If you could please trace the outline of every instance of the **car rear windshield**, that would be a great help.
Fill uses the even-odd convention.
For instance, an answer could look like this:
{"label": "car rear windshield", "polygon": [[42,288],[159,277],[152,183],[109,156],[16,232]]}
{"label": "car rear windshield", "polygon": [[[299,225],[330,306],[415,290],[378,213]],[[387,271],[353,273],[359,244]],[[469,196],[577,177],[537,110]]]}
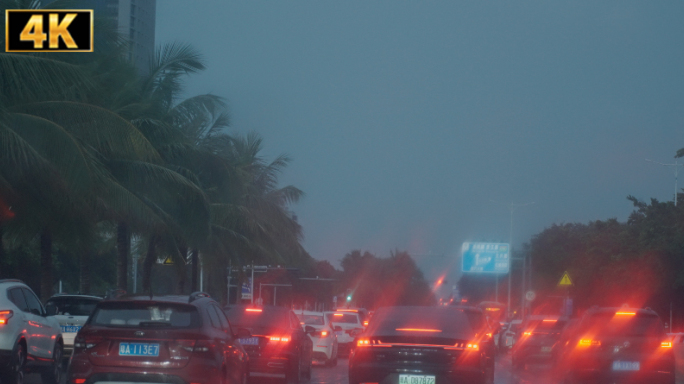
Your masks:
{"label": "car rear windshield", "polygon": [[367,332],[371,335],[398,335],[419,334],[450,338],[468,339],[474,336],[474,331],[467,311],[447,306],[445,307],[394,307],[380,308],[374,315]]}
{"label": "car rear windshield", "polygon": [[139,327],[186,328],[196,328],[200,326],[200,317],[195,307],[190,305],[156,302],[158,303],[118,302],[112,302],[110,303],[101,303],[96,309],[90,321],[91,324],[96,325],[112,327]]}
{"label": "car rear windshield", "polygon": [[584,327],[586,332],[596,333],[601,335],[620,336],[661,336],[664,332],[662,324],[658,316],[653,314],[638,313],[630,315],[617,315],[612,312],[600,312],[592,315],[589,322]]}
{"label": "car rear windshield", "polygon": [[89,316],[93,311],[100,300],[95,298],[67,297],[55,297],[57,298],[52,298],[47,301],[46,306],[50,306],[53,305],[57,307],[57,315],[80,316]]}
{"label": "car rear windshield", "polygon": [[271,307],[264,307],[261,311],[242,306],[234,306],[224,311],[231,324],[237,327],[248,328],[275,328],[290,329],[290,323],[289,310],[285,308]]}
{"label": "car rear windshield", "polygon": [[298,315],[297,315],[300,321],[304,323],[306,325],[325,325],[324,319],[322,315],[310,315],[300,314]]}
{"label": "car rear windshield", "polygon": [[357,314],[339,313],[328,313],[326,315],[331,323],[344,324],[359,324],[358,316]]}

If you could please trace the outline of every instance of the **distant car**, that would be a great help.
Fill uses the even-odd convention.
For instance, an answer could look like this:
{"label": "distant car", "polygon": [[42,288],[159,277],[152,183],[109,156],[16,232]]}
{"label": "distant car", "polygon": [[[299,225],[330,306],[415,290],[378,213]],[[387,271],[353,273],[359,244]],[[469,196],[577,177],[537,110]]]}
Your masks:
{"label": "distant car", "polygon": [[564,331],[559,343],[555,372],[559,375],[558,380],[564,383],[626,382],[630,383],[673,384],[675,380],[675,360],[671,341],[667,338],[661,320],[655,312],[649,309],[627,308],[601,308],[595,307],[586,311],[578,323]]}
{"label": "distant car", "polygon": [[513,348],[511,361],[514,369],[524,369],[527,363],[549,363],[552,358],[552,351],[559,339],[568,319],[563,317],[553,316],[532,315],[527,318],[521,327],[522,334]]}
{"label": "distant car", "polygon": [[340,356],[347,356],[354,346],[355,338],[363,332],[364,330],[363,324],[358,313],[354,312],[337,312],[325,312],[325,315],[335,328],[338,341],[338,349]]}
{"label": "distant car", "polygon": [[491,337],[483,333],[483,317],[480,312],[474,312],[469,309],[450,306],[437,306],[435,307],[386,307],[377,310],[366,332],[357,340],[357,344],[349,359],[349,384],[370,383],[418,383],[425,384],[448,383],[467,383],[472,384],[493,383],[494,367],[493,361],[483,344],[491,343]]}
{"label": "distant car", "polygon": [[337,307],[336,312],[346,312],[357,313],[361,322],[364,327],[367,327],[372,313],[370,312],[364,308],[338,308]]}
{"label": "distant car", "polygon": [[337,337],[334,331],[333,326],[323,312],[303,311],[295,311],[296,314],[303,326],[310,326],[315,328],[315,332],[308,334],[313,344],[313,353],[312,357],[314,361],[322,362],[325,366],[333,366],[337,365],[338,355],[338,344]]}
{"label": "distant car", "polygon": [[13,279],[0,280],[0,382],[5,383],[22,383],[26,372],[41,372],[43,383],[56,384],[61,381],[62,373],[63,340],[61,334],[59,322],[54,317],[49,315],[33,291],[25,284],[19,280]]}
{"label": "distant car", "polygon": [[49,298],[45,305],[47,311],[55,316],[59,322],[64,342],[64,352],[65,356],[70,356],[73,350],[74,339],[77,333],[85,323],[95,308],[97,303],[103,299],[101,297],[86,295],[59,294]]}
{"label": "distant car", "polygon": [[247,383],[249,358],[237,339],[226,317],[217,302],[204,293],[195,293],[189,296],[133,296],[100,301],[86,323],[77,334],[67,374],[67,383]]}
{"label": "distant car", "polygon": [[258,307],[243,305],[236,305],[224,310],[233,326],[248,330],[251,336],[240,338],[240,342],[250,356],[250,377],[277,377],[288,383],[298,383],[304,379],[310,379],[311,373],[313,343],[307,334],[312,334],[316,332],[314,327],[301,325],[299,320],[292,310],[283,307],[269,306]]}

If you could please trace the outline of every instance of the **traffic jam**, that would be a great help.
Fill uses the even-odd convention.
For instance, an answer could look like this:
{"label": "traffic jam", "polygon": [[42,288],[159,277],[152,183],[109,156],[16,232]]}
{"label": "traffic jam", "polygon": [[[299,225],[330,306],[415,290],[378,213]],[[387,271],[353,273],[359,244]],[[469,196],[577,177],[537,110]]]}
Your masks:
{"label": "traffic jam", "polygon": [[[41,382],[79,384],[110,383],[257,383],[261,382],[366,384],[517,383],[675,383],[679,352],[684,334],[667,334],[659,314],[648,308],[594,306],[574,315],[546,315],[531,313],[523,319],[507,320],[507,305],[493,301],[471,304],[465,298],[431,306],[388,306],[370,310],[347,303],[327,312],[252,303],[221,305],[207,293],[197,292],[190,295],[129,295],[122,291],[112,291],[105,297],[68,294],[56,294],[43,306],[20,280],[0,280],[0,287],[11,298],[5,305],[0,322],[4,340],[20,339],[19,353],[4,357],[2,383],[34,382],[22,373],[40,373]],[[20,327],[32,312],[30,305],[39,306],[36,311],[45,321],[41,327],[29,319],[28,324],[48,332],[26,332]],[[28,359],[18,361],[14,358],[24,354]],[[45,355],[41,348],[54,351]]]}

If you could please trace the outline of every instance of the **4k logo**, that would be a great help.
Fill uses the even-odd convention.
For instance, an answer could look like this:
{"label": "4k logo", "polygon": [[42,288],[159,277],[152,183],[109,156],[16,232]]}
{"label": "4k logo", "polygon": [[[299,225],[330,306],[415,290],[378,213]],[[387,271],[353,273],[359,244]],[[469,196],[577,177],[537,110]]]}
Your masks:
{"label": "4k logo", "polygon": [[6,10],[6,52],[93,52],[93,10],[44,10],[32,9],[30,10]]}

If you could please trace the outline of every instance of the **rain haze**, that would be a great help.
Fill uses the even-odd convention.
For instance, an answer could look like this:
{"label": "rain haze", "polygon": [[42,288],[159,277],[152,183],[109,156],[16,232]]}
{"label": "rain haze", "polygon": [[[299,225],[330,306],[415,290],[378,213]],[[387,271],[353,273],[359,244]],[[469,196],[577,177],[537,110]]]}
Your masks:
{"label": "rain haze", "polygon": [[303,189],[306,198],[292,207],[304,229],[304,246],[314,258],[331,261],[335,267],[346,253],[359,248],[385,257],[394,249],[410,251],[429,279],[449,267],[456,274],[462,241],[509,241],[511,203],[536,203],[515,211],[512,237],[516,248],[553,223],[627,218],[633,207],[626,198],[672,200],[674,193],[674,170],[645,161],[645,157],[672,164],[676,151],[684,146],[683,78],[684,2],[678,1],[420,1],[189,1],[166,0],[157,2],[156,43],[178,41],[190,43],[204,53],[208,70],[194,77],[187,95],[210,92],[225,97],[231,108],[232,132],[257,132],[265,139],[265,155],[270,158],[286,152],[294,159],[280,181]]}

